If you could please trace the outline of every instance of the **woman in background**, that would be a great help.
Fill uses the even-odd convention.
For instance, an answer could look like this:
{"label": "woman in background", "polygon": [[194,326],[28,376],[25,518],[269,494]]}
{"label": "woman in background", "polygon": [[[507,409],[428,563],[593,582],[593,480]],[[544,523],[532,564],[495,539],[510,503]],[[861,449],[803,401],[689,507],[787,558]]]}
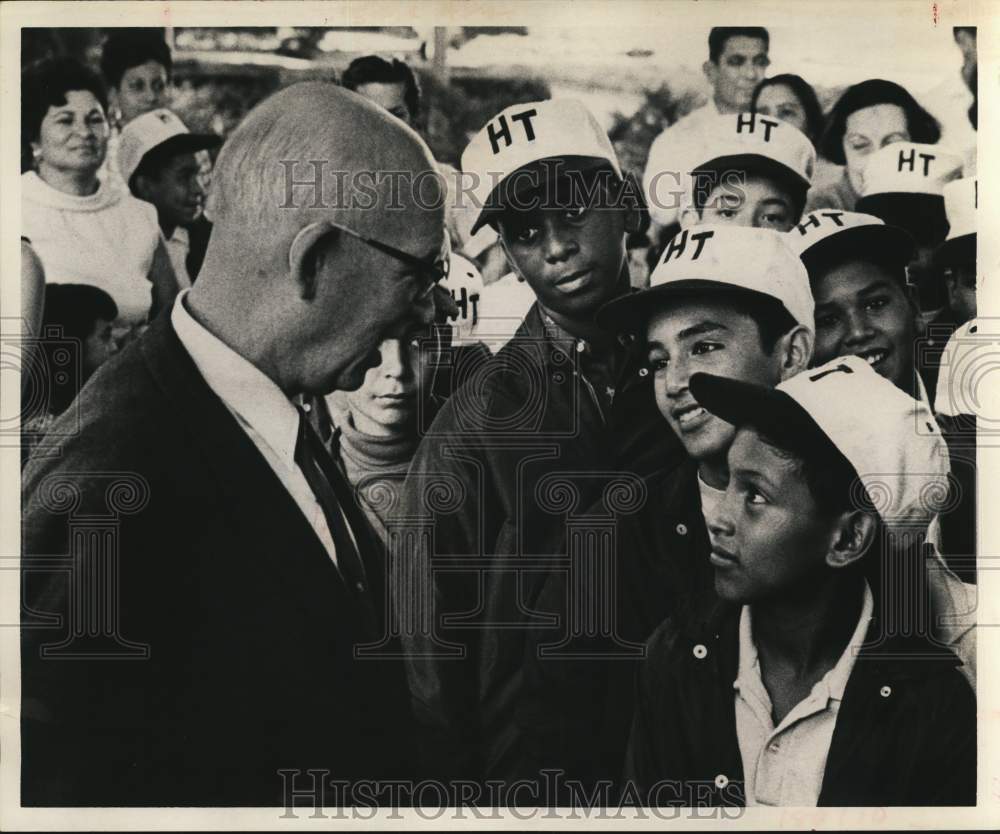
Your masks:
{"label": "woman in background", "polygon": [[862,172],[870,154],[893,142],[908,141],[931,144],[937,143],[941,134],[939,123],[900,85],[881,79],[870,79],[849,87],[833,107],[818,148],[821,155],[832,162],[845,166],[843,176],[834,184],[810,190],[805,211],[821,209],[855,210],[862,188]]}
{"label": "woman in background", "polygon": [[759,114],[776,118],[794,125],[813,142],[814,146],[818,145],[824,126],[822,109],[814,89],[800,76],[793,74],[780,74],[761,81],[754,90],[751,102],[751,111]]}
{"label": "woman in background", "polygon": [[100,288],[111,296],[117,307],[116,335],[119,339],[145,322],[152,308],[169,306],[178,289],[166,250],[161,243],[155,208],[131,196],[116,178],[101,179],[98,173],[105,158],[109,131],[106,115],[107,98],[99,76],[72,59],[53,59],[27,68],[22,81],[22,143],[33,168],[22,174],[22,235],[28,238],[43,267],[47,282],[84,284]]}

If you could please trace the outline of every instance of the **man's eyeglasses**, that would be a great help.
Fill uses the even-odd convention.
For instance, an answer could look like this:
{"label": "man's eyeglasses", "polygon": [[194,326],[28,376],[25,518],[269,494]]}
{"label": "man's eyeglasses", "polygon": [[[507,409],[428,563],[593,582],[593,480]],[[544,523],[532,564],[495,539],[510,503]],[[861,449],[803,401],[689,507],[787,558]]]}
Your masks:
{"label": "man's eyeglasses", "polygon": [[361,234],[343,225],[328,220],[329,225],[394,258],[414,268],[427,279],[427,286],[421,291],[421,297],[428,295],[439,281],[447,278],[450,268],[450,246],[446,237],[444,249],[434,260],[425,260],[392,246]]}

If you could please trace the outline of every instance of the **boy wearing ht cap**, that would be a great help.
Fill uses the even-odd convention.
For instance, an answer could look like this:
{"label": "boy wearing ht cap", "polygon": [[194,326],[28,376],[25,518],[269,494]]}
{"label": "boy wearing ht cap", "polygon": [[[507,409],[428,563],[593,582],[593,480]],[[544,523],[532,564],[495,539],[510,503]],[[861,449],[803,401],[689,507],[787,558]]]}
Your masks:
{"label": "boy wearing ht cap", "polygon": [[[416,611],[428,628],[402,627],[414,711],[425,733],[423,746],[432,776],[473,778],[509,775],[518,733],[513,714],[521,680],[525,626],[548,566],[559,551],[571,507],[560,499],[571,494],[576,513],[588,507],[601,493],[610,473],[649,471],[679,453],[676,440],[663,431],[647,378],[638,375],[642,358],[636,347],[600,328],[593,317],[605,302],[630,292],[625,237],[643,226],[641,198],[625,205],[628,187],[606,134],[581,103],[564,99],[514,105],[491,119],[463,153],[462,169],[477,179],[473,195],[483,209],[473,228],[489,223],[496,228],[510,264],[534,292],[536,300],[513,339],[466,380],[444,406],[418,448],[404,488],[399,517],[423,520],[431,530],[414,551],[396,554],[402,579],[396,591],[397,610]],[[455,498],[447,508],[441,508],[442,489]]]}
{"label": "boy wearing ht cap", "polygon": [[[976,703],[956,656],[901,622],[917,599],[890,597],[880,581],[883,544],[894,527],[924,524],[931,512],[922,496],[941,487],[947,473],[940,433],[915,434],[914,421],[934,422],[928,409],[893,386],[857,357],[844,357],[791,378],[774,389],[700,373],[691,379],[692,394],[705,408],[739,427],[729,453],[730,478],[725,496],[709,526],[716,591],[722,600],[707,627],[693,629],[668,621],[653,635],[638,682],[638,697],[625,774],[650,804],[679,804],[677,780],[700,788],[694,803],[790,806],[876,806],[967,805],[976,802]],[[864,431],[858,431],[857,409],[866,411]]]}
{"label": "boy wearing ht cap", "polygon": [[815,314],[816,335],[815,362],[821,364],[843,355],[857,355],[911,396],[931,404],[926,388],[916,369],[915,356],[919,314],[907,281],[906,266],[914,254],[914,240],[905,230],[885,223],[875,216],[854,212],[819,210],[809,214],[790,232],[788,242],[801,258],[808,272],[816,305]]}
{"label": "boy wearing ht cap", "polygon": [[118,162],[121,174],[133,195],[152,204],[156,208],[161,232],[179,285],[182,289],[191,286],[200,270],[212,225],[203,216],[205,192],[201,182],[201,165],[195,153],[218,147],[223,140],[216,135],[190,133],[180,118],[167,109],[158,109],[136,117],[123,128],[118,149]]}
{"label": "boy wearing ht cap", "polygon": [[927,320],[947,303],[942,282],[934,263],[934,250],[944,241],[948,228],[943,193],[943,186],[961,176],[962,160],[960,156],[940,146],[908,142],[897,142],[886,146],[872,154],[864,168],[861,196],[856,205],[856,211],[876,216],[888,224],[903,228],[911,234],[916,244],[914,255],[908,266],[909,283],[916,288],[921,311]]}
{"label": "boy wearing ht cap", "polygon": [[[688,457],[678,466],[668,468],[646,479],[647,502],[635,512],[614,514],[600,501],[586,515],[614,519],[615,552],[608,554],[612,575],[606,586],[616,589],[614,635],[632,644],[644,642],[666,616],[695,620],[714,598],[705,518],[723,493],[728,476],[726,454],[735,429],[696,405],[688,385],[691,374],[702,370],[771,387],[806,368],[812,356],[813,303],[805,268],[777,231],[727,226],[701,226],[682,231],[669,243],[647,289],[609,303],[597,316],[606,329],[635,333],[645,348],[663,431],[678,436]],[[635,663],[607,638],[571,634],[574,586],[564,571],[548,577],[537,608],[560,616],[561,629],[538,626],[529,638],[526,655],[526,695],[519,715],[525,729],[525,776],[536,776],[543,767],[557,767],[589,786],[620,778],[634,701]],[[565,638],[571,640],[561,655],[545,648]]]}
{"label": "boy wearing ht cap", "polygon": [[761,228],[787,232],[801,219],[816,163],[815,149],[807,136],[790,124],[758,114],[744,113],[715,116],[707,125],[706,140],[692,174],[690,198],[692,204],[684,208],[680,216],[681,228],[702,224],[728,224]]}

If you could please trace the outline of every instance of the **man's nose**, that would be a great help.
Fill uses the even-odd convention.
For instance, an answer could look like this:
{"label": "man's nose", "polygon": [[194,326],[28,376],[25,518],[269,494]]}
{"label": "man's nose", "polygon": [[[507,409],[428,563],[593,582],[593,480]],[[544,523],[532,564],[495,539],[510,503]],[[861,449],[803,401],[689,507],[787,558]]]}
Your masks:
{"label": "man's nose", "polygon": [[405,370],[405,360],[402,340],[395,338],[383,340],[379,348],[381,358],[380,369],[384,376],[395,379],[401,378]]}
{"label": "man's nose", "polygon": [[845,337],[845,344],[852,345],[861,344],[871,339],[874,335],[874,329],[866,316],[859,312],[849,313],[847,320],[847,333]]}
{"label": "man's nose", "polygon": [[712,541],[730,539],[735,532],[734,513],[734,502],[739,499],[734,490],[727,486],[722,499],[717,503],[713,512],[706,517],[706,524]]}
{"label": "man's nose", "polygon": [[546,231],[546,244],[545,256],[548,263],[556,263],[566,260],[579,251],[579,246],[576,239],[575,231],[560,226],[560,224],[552,223]]}
{"label": "man's nose", "polygon": [[667,395],[672,398],[680,398],[688,389],[690,374],[690,370],[686,361],[682,358],[672,359],[667,368],[665,382]]}

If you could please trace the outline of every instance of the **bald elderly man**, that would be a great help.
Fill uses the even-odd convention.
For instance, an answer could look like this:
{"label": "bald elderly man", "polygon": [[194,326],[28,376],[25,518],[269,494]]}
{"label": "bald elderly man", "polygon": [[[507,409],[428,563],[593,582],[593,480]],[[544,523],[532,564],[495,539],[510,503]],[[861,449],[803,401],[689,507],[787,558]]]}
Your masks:
{"label": "bald elderly man", "polygon": [[[416,134],[382,109],[334,85],[314,83],[292,86],[258,105],[229,138],[214,173],[214,229],[198,282],[136,342],[94,376],[50,436],[61,439],[60,455],[31,461],[24,477],[24,617],[22,627],[22,799],[24,805],[284,805],[295,791],[331,805],[345,800],[335,782],[410,776],[411,744],[405,681],[397,661],[355,656],[356,644],[377,643],[385,632],[382,570],[373,534],[295,403],[300,397],[359,387],[367,369],[379,364],[379,341],[433,320],[434,287],[443,272],[444,215],[424,186],[419,204],[400,183],[435,169],[431,154]],[[354,201],[355,174],[374,171],[404,172],[363,188]],[[289,165],[288,160],[325,160],[323,194],[316,194],[311,165]]]}

